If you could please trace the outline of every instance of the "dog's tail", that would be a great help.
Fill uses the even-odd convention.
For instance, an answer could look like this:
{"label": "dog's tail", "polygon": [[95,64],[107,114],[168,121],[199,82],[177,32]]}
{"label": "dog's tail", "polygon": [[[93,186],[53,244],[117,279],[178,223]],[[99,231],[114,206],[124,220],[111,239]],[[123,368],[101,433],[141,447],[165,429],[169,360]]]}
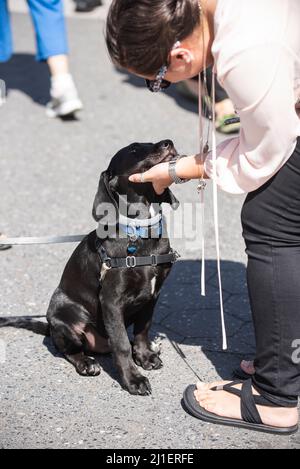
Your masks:
{"label": "dog's tail", "polygon": [[10,317],[6,318],[0,318],[0,328],[5,327],[10,327],[24,329],[28,330],[40,335],[45,336],[50,336],[50,327],[47,323],[40,321],[36,321],[35,319],[28,317]]}

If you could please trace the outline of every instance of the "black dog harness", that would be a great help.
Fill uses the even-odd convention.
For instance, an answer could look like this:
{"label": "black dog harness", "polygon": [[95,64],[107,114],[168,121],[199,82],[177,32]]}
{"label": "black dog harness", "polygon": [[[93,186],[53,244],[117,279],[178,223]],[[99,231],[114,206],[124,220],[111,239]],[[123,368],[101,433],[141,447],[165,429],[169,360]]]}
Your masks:
{"label": "black dog harness", "polygon": [[137,249],[136,243],[139,238],[149,238],[150,228],[155,230],[158,237],[161,237],[163,232],[162,227],[162,218],[161,214],[157,214],[153,217],[145,220],[135,220],[122,216],[119,222],[119,228],[127,234],[128,242],[127,251],[128,255],[125,257],[109,257],[99,237],[96,238],[96,248],[102,262],[106,269],[119,268],[132,268],[144,266],[155,266],[170,263],[175,263],[180,256],[177,252],[172,249],[168,254],[152,254],[149,256],[135,256],[134,254]]}

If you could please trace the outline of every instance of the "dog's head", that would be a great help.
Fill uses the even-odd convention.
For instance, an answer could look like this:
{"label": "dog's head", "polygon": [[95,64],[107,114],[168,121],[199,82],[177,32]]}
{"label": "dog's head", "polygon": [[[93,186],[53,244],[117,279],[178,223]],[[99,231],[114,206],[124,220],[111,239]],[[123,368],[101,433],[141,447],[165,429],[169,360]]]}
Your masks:
{"label": "dog's head", "polygon": [[164,140],[155,144],[149,143],[134,143],[122,149],[113,157],[107,170],[102,173],[99,184],[93,207],[93,216],[96,221],[100,220],[102,216],[98,209],[102,204],[109,204],[113,203],[116,209],[119,210],[118,203],[118,196],[126,196],[129,203],[139,203],[148,206],[155,203],[169,203],[174,210],[179,206],[179,202],[170,190],[166,189],[163,194],[159,195],[155,193],[152,183],[131,183],[128,179],[132,174],[145,172],[155,165],[172,160],[177,154],[176,150],[172,141],[168,140]]}

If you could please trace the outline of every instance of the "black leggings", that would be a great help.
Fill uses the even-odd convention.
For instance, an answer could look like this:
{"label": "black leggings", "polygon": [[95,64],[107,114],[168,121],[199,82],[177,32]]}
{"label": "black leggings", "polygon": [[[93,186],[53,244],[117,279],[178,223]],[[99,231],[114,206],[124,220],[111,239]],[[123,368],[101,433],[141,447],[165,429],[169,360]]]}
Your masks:
{"label": "black leggings", "polygon": [[247,274],[248,289],[256,336],[257,353],[255,363],[256,373],[253,379],[253,385],[261,394],[274,403],[284,407],[296,407],[300,391],[300,229],[300,136],[295,151],[278,173],[257,190],[248,194],[242,209],[241,218],[248,259]]}

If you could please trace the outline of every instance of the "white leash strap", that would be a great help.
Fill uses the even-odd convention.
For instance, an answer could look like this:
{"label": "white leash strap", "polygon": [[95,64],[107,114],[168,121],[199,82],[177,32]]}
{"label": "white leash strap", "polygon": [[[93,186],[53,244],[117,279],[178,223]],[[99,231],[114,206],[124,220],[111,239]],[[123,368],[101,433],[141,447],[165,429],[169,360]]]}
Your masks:
{"label": "white leash strap", "polygon": [[215,102],[215,73],[213,70],[212,77],[212,94],[213,98],[212,109],[212,113],[213,119],[212,124],[212,151],[213,173],[213,207],[214,215],[215,237],[216,246],[217,262],[218,277],[220,300],[221,317],[222,325],[223,350],[227,350],[227,336],[226,331],[224,309],[223,304],[222,283],[221,274],[220,251],[219,235],[218,198],[217,176],[216,169],[217,151],[216,130],[215,123],[216,125]]}
{"label": "white leash strap", "polygon": [[[202,254],[201,271],[201,296],[206,296],[205,273],[205,197],[204,190],[201,190],[199,195],[200,195],[201,224],[201,250]],[[200,154],[203,160],[202,152],[204,145],[204,132],[202,112],[202,83],[201,74],[199,74],[198,81],[199,86],[198,90],[199,106],[199,134],[200,138],[199,142],[200,146]],[[204,162],[202,160],[202,165]]]}

